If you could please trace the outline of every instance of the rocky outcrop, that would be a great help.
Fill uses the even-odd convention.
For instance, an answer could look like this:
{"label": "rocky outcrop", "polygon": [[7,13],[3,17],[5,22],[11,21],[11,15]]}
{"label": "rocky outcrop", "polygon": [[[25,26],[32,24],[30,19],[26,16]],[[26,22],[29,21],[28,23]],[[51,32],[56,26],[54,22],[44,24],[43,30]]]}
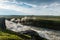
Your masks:
{"label": "rocky outcrop", "polygon": [[5,18],[0,18],[0,28],[2,29],[6,29],[5,22]]}
{"label": "rocky outcrop", "polygon": [[47,39],[40,37],[38,33],[32,30],[26,30],[28,31],[24,31],[23,34],[26,34],[31,36],[31,39],[28,40],[47,40]]}

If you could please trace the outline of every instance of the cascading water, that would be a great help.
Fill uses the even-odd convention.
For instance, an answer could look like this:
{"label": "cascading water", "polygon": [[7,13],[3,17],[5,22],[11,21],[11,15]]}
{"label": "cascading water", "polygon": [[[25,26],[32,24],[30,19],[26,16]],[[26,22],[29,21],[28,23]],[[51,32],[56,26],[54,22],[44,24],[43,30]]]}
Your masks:
{"label": "cascading water", "polygon": [[51,30],[42,28],[35,29],[37,28],[32,27],[32,30],[36,31],[40,36],[45,38],[49,40],[60,40],[60,31]]}
{"label": "cascading water", "polygon": [[6,20],[5,19],[6,29],[11,30],[17,32],[25,31],[28,30],[32,30],[37,32],[40,36],[49,40],[60,40],[60,31],[51,30],[42,28],[34,27],[23,25],[21,23],[17,23],[17,24],[13,22]]}

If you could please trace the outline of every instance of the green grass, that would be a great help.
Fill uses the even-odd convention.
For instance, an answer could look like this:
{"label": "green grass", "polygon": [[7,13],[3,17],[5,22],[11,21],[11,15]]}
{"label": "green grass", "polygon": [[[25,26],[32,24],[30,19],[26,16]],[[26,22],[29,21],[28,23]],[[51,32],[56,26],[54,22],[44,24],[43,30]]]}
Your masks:
{"label": "green grass", "polygon": [[5,30],[0,28],[0,40],[21,40],[30,39],[32,37],[29,35],[16,33],[9,30]]}
{"label": "green grass", "polygon": [[0,31],[0,40],[23,40],[23,39],[16,35],[7,33]]}

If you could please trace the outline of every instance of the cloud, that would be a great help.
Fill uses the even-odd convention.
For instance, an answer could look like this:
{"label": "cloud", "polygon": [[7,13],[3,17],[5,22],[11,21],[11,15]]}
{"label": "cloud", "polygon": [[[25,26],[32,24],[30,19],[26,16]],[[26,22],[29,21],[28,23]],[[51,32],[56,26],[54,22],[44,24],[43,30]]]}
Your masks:
{"label": "cloud", "polygon": [[40,5],[39,8],[40,8],[38,13],[40,13],[40,15],[52,15],[59,16],[60,14],[60,10],[59,12],[60,8],[60,4],[55,2],[56,3],[53,3],[49,5]]}
{"label": "cloud", "polygon": [[[14,10],[20,12],[27,14],[34,14],[35,12],[33,8],[26,8],[21,6],[13,5],[8,5],[3,3],[1,4],[0,2],[0,9],[7,9]],[[23,5],[23,4],[22,3],[22,5]]]}
{"label": "cloud", "polygon": [[15,0],[18,2],[23,2],[31,4],[37,4],[35,5],[46,4],[50,4],[56,2],[60,2],[60,0]]}
{"label": "cloud", "polygon": [[[59,12],[60,8],[60,2],[59,4],[60,1],[59,0],[55,1],[57,0],[1,0],[3,1],[0,0],[0,9],[4,9],[18,11],[16,12],[25,13],[22,15],[26,14],[31,15],[60,15],[60,10]],[[15,14],[16,14],[16,13],[15,12]]]}
{"label": "cloud", "polygon": [[12,10],[8,9],[0,9],[0,15],[23,15],[23,13]]}

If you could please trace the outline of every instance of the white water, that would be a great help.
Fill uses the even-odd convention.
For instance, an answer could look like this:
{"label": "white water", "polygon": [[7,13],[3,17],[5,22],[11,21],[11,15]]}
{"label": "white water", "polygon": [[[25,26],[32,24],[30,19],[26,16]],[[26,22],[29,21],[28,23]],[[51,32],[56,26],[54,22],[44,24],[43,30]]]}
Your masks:
{"label": "white water", "polygon": [[40,36],[49,40],[60,40],[60,31],[51,30],[42,28],[35,29],[37,28],[32,28],[32,30],[36,31]]}
{"label": "white water", "polygon": [[19,23],[17,23],[17,24],[10,21],[6,20],[5,24],[6,24],[7,29],[17,32],[19,32],[29,30],[33,30],[37,32],[40,36],[49,40],[60,40],[60,31],[51,30],[47,29],[34,27],[23,25]]}

